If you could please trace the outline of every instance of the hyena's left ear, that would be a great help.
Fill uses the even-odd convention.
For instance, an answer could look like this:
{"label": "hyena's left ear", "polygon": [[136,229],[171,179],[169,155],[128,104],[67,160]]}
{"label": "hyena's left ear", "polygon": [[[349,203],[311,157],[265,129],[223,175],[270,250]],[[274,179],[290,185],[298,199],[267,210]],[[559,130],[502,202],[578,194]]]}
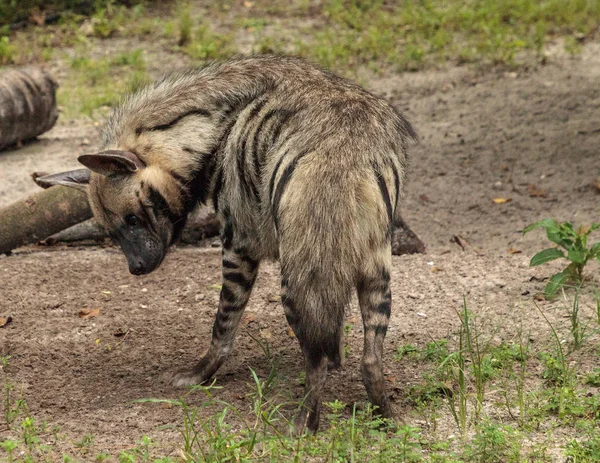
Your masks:
{"label": "hyena's left ear", "polygon": [[48,188],[55,185],[59,185],[71,187],[85,192],[90,179],[90,170],[86,169],[79,169],[77,170],[42,176],[34,178],[35,182],[42,188]]}
{"label": "hyena's left ear", "polygon": [[86,154],[78,156],[78,161],[93,171],[102,175],[108,176],[114,174],[124,174],[134,172],[145,167],[145,164],[135,154],[128,151],[116,150],[110,150],[92,154]]}

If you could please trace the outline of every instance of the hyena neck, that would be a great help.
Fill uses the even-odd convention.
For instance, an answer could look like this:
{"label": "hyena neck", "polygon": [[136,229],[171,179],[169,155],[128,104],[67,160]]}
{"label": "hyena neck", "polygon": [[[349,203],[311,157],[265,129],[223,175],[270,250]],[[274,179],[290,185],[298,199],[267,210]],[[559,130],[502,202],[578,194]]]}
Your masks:
{"label": "hyena neck", "polygon": [[114,112],[107,122],[102,133],[103,145],[108,148],[123,149],[137,154],[147,166],[158,168],[162,174],[155,177],[156,181],[164,187],[158,190],[167,190],[166,183],[179,192],[179,198],[166,198],[168,203],[182,203],[184,215],[188,214],[199,204],[205,203],[219,192],[222,176],[221,169],[225,147],[240,113],[262,95],[269,92],[277,85],[275,76],[257,64],[241,60],[226,64],[209,66],[203,70],[172,74],[129,97],[121,107]]}
{"label": "hyena neck", "polygon": [[231,89],[229,94],[220,96],[222,97],[213,104],[217,107],[215,119],[215,131],[213,136],[214,142],[210,148],[199,156],[195,153],[188,152],[189,155],[195,155],[196,161],[195,166],[187,176],[187,199],[185,203],[185,209],[188,214],[199,204],[205,204],[210,198],[218,211],[218,196],[223,185],[223,161],[225,150],[241,112],[250,105],[268,92],[267,86],[255,86],[245,88]]}

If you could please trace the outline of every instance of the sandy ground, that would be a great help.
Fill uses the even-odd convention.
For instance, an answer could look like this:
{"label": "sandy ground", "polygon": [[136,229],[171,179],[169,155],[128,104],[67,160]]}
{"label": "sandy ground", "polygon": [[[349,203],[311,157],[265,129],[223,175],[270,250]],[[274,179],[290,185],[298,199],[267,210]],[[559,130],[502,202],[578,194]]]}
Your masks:
{"label": "sandy ground", "polygon": [[[403,343],[422,345],[431,340],[455,335],[459,322],[457,315],[465,295],[470,308],[498,329],[496,340],[511,340],[520,325],[531,332],[532,340],[544,340],[548,333],[532,301],[553,268],[528,268],[529,257],[546,245],[541,232],[521,237],[523,226],[545,217],[587,223],[600,220],[600,190],[594,186],[600,174],[600,45],[590,43],[577,58],[557,58],[549,64],[529,71],[483,73],[466,68],[408,74],[369,81],[371,90],[385,95],[411,118],[421,137],[421,144],[413,149],[403,215],[428,247],[428,255],[395,257],[392,279],[394,310],[386,347],[386,367],[394,406],[405,416],[412,417],[405,399],[406,388],[418,381],[418,372],[408,363],[393,360],[394,346]],[[197,360],[209,343],[212,321],[217,305],[220,276],[219,249],[210,248],[178,248],[154,274],[142,277],[131,276],[119,251],[110,247],[29,247],[0,260],[0,316],[11,316],[14,321],[0,330],[0,355],[10,355],[9,377],[22,391],[32,414],[56,424],[73,440],[92,433],[98,446],[115,451],[132,445],[144,433],[168,442],[176,433],[156,427],[176,422],[180,412],[175,409],[129,401],[149,397],[178,397],[180,393],[164,383],[163,375]],[[278,265],[266,263],[261,272],[231,359],[218,374],[219,397],[244,407],[250,366],[263,376],[268,373],[263,352],[249,334],[267,339],[294,394],[302,393],[296,381],[302,367],[299,347],[289,334],[279,302],[270,302],[278,292]],[[0,207],[37,189],[27,175],[32,171],[52,172],[77,166],[75,155],[94,149],[96,127],[80,122],[60,123],[38,141],[16,151],[0,153]],[[362,332],[355,303],[348,311],[350,356],[344,368],[331,374],[325,400],[365,401],[366,397],[359,372]],[[542,303],[551,320],[565,326],[558,303]],[[83,320],[77,315],[82,308],[100,308],[99,316]],[[472,245],[463,250],[451,241],[456,234]],[[592,359],[577,358],[585,371]],[[598,265],[589,270],[598,282]],[[503,204],[493,203],[494,198],[511,199]]]}

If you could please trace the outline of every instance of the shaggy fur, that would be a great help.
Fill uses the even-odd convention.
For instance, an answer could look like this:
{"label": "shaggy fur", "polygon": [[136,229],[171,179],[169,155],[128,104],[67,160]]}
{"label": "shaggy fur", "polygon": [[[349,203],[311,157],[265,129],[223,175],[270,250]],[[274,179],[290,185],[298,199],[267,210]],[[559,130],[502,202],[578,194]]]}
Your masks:
{"label": "shaggy fur", "polygon": [[172,74],[128,97],[106,122],[102,134],[103,152],[79,157],[90,170],[65,173],[60,182],[87,186],[93,214],[123,248],[133,274],[149,273],[160,264],[169,246],[178,238],[187,216],[197,204],[211,200],[222,223],[223,284],[209,351],[194,368],[177,373],[171,381],[178,386],[202,383],[213,375],[231,351],[235,332],[263,259],[280,259],[281,267],[282,301],[286,317],[302,347],[306,365],[306,400],[296,420],[297,433],[318,428],[321,391],[328,368],[340,366],[343,356],[341,349],[344,309],[356,289],[364,323],[365,343],[361,370],[369,397],[385,417],[393,415],[383,387],[382,349],[390,315],[391,234],[405,175],[407,145],[417,136],[406,119],[387,103],[353,83],[294,58],[259,56],[212,64],[202,69]]}

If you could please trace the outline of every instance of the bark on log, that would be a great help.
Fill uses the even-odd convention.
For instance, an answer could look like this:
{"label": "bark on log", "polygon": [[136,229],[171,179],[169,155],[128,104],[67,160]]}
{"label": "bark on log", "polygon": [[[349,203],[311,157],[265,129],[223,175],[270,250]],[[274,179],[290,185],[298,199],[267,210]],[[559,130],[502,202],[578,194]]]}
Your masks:
{"label": "bark on log", "polygon": [[90,218],[92,214],[86,196],[83,192],[63,186],[55,186],[16,202],[0,210],[0,253],[8,253],[18,247],[26,244],[38,242],[59,231]]}
{"label": "bark on log", "polygon": [[25,67],[16,69],[8,69],[0,72],[0,149],[34,138],[52,128],[58,117],[58,113],[55,96],[57,85],[54,79],[45,71],[39,68],[31,67]]}

